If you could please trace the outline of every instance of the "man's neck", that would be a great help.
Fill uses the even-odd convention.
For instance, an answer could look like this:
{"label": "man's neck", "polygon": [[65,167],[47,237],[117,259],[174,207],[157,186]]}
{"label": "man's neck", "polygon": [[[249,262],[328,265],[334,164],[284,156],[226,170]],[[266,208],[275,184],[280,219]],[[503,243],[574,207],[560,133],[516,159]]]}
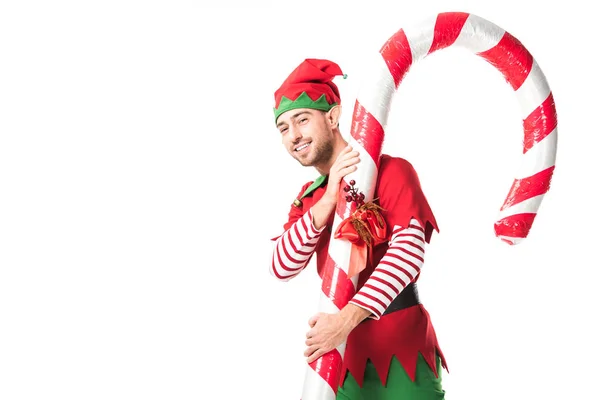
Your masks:
{"label": "man's neck", "polygon": [[336,160],[340,153],[348,144],[345,140],[342,139],[335,144],[334,150],[330,159],[326,164],[315,166],[315,170],[316,169],[320,175],[329,175],[330,170],[333,164]]}

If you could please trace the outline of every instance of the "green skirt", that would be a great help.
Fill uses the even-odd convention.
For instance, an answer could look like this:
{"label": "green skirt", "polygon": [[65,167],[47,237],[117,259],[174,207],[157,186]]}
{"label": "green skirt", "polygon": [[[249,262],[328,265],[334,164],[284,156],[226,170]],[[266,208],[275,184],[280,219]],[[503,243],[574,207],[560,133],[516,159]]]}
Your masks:
{"label": "green skirt", "polygon": [[444,400],[445,392],[442,388],[442,380],[441,376],[442,370],[440,357],[436,357],[437,378],[419,353],[417,364],[415,382],[411,381],[405,370],[396,357],[392,358],[386,386],[383,386],[374,366],[369,360],[366,366],[363,387],[361,388],[351,374],[347,374],[343,386],[339,388],[336,399],[343,400]]}

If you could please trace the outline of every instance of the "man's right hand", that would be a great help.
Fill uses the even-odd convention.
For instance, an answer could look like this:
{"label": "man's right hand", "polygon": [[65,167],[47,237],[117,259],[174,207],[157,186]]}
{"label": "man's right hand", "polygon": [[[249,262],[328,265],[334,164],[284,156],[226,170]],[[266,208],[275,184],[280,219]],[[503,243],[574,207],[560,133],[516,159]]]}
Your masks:
{"label": "man's right hand", "polygon": [[355,171],[360,160],[358,151],[352,151],[352,147],[348,144],[340,153],[330,169],[328,180],[326,193],[324,195],[329,201],[333,201],[337,205],[340,187],[340,184],[345,176]]}
{"label": "man's right hand", "polygon": [[313,219],[313,224],[316,229],[321,229],[327,222],[331,214],[335,209],[339,196],[340,185],[344,177],[355,171],[360,160],[358,151],[353,151],[351,146],[347,145],[340,153],[330,169],[326,191],[322,198],[312,207]]}

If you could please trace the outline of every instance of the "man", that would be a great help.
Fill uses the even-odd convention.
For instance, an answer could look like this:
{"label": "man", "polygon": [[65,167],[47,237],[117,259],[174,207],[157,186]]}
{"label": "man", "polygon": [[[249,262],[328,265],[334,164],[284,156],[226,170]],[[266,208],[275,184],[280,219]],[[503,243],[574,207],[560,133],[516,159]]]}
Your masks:
{"label": "man", "polygon": [[[446,364],[428,313],[418,299],[416,285],[424,259],[424,248],[437,224],[421,188],[416,172],[406,160],[383,154],[380,161],[374,197],[381,208],[381,215],[386,223],[385,240],[372,249],[365,268],[359,273],[357,291],[350,302],[336,314],[319,313],[309,320],[305,355],[309,364],[346,341],[338,399],[443,399],[445,393],[441,385],[441,370]],[[315,181],[305,184],[291,206],[283,234],[277,237],[270,272],[280,280],[287,281],[302,271],[315,253],[317,258],[317,271],[321,277],[327,256],[332,224],[340,190],[348,191],[348,187],[340,188],[343,178],[357,169],[360,154],[348,146],[339,129],[341,102],[339,91],[332,79],[343,73],[338,65],[328,60],[306,59],[294,70],[275,93],[275,123],[281,134],[282,142],[288,153],[303,166],[314,167],[320,176]]]}

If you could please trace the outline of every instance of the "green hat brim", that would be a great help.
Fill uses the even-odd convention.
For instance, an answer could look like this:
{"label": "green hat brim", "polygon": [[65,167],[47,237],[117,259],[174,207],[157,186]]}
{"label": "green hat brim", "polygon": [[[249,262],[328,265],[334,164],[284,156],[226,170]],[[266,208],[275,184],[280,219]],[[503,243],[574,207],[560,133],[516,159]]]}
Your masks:
{"label": "green hat brim", "polygon": [[290,110],[304,108],[314,109],[324,111],[328,111],[332,108],[338,104],[334,102],[335,103],[330,104],[327,102],[325,94],[321,95],[316,101],[312,100],[305,91],[293,101],[283,95],[278,108],[274,108],[275,122],[277,122],[278,117],[282,114]]}

